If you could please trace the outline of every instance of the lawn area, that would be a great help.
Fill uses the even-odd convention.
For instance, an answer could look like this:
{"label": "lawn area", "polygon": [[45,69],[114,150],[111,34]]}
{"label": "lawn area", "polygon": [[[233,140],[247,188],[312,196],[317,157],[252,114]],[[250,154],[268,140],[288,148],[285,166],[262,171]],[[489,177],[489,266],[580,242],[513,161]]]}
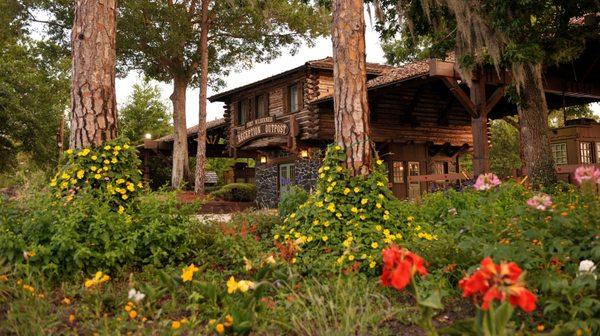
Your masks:
{"label": "lawn area", "polygon": [[[428,194],[419,202],[399,201],[389,196],[383,175],[376,170],[366,179],[349,178],[338,166],[339,155],[331,149],[323,165],[315,193],[306,197],[288,197],[279,214],[248,210],[235,215],[229,223],[199,223],[194,216],[200,205],[194,202],[181,205],[175,192],[151,192],[137,186],[134,173],[116,173],[106,180],[94,179],[91,157],[102,153],[73,154],[73,161],[57,174],[57,180],[25,183],[13,198],[0,201],[0,335],[70,334],[208,335],[212,334],[293,335],[418,335],[425,334],[476,335],[495,329],[490,335],[532,334],[575,335],[597,335],[600,328],[596,265],[600,259],[600,201],[593,190],[564,184],[541,195],[514,181],[482,180],[473,187]],[[78,185],[77,174],[100,182],[92,188],[83,187],[73,194],[61,189],[61,181],[69,182],[67,188]],[[122,195],[133,194],[124,203]],[[113,166],[111,172],[125,171]]]}

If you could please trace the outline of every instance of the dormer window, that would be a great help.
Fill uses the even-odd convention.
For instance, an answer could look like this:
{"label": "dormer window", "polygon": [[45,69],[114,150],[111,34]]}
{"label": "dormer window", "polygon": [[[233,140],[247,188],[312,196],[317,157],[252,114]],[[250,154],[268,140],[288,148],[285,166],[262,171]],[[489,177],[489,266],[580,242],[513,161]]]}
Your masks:
{"label": "dormer window", "polygon": [[295,85],[288,86],[287,98],[288,98],[287,104],[289,113],[294,113],[298,111],[299,109],[299,97],[298,90],[299,86],[297,84],[293,84]]}

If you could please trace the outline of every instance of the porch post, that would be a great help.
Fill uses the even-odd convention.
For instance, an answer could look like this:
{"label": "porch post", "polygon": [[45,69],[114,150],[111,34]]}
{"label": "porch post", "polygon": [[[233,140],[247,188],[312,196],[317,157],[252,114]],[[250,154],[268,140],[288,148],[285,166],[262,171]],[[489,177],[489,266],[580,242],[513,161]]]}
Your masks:
{"label": "porch post", "polygon": [[471,119],[473,142],[473,176],[475,177],[482,173],[486,173],[490,171],[489,152],[488,122],[487,113],[486,102],[485,85],[483,81],[479,80],[474,80],[470,87],[470,97],[475,107],[478,117]]}

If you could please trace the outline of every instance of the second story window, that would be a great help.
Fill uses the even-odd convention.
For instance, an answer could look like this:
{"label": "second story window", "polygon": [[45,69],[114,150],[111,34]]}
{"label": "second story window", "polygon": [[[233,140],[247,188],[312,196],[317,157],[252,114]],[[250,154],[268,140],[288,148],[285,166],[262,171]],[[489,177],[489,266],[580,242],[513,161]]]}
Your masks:
{"label": "second story window", "polygon": [[248,119],[250,112],[250,100],[248,99],[244,99],[238,103],[237,118],[237,124],[240,125],[244,125],[248,120]]}
{"label": "second story window", "polygon": [[591,142],[580,142],[580,157],[581,163],[586,164],[592,163],[592,146]]}
{"label": "second story window", "polygon": [[264,94],[262,94],[255,97],[255,105],[256,117],[259,118],[265,117],[268,115],[267,110],[266,102],[266,98]]}
{"label": "second story window", "polygon": [[287,97],[288,99],[287,105],[288,103],[288,112],[290,113],[294,113],[298,111],[299,109],[299,103],[298,86],[299,85],[295,84],[288,87]]}
{"label": "second story window", "polygon": [[567,164],[567,150],[565,141],[560,143],[557,143],[551,144],[551,148],[552,154],[556,164],[559,165],[563,165]]}

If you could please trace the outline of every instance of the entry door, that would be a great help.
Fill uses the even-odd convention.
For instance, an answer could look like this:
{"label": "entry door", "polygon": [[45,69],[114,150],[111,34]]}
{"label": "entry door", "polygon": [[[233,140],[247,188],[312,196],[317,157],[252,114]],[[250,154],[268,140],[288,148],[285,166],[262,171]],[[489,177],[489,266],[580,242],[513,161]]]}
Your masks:
{"label": "entry door", "polygon": [[295,168],[293,163],[288,163],[290,164],[280,164],[279,167],[279,185],[280,195],[283,194],[288,186],[292,184],[295,179]]}
{"label": "entry door", "polygon": [[[408,194],[408,198],[412,200],[420,198],[421,192],[421,183],[419,182],[409,182]],[[408,172],[409,176],[419,176],[420,174],[420,163],[418,162],[414,162],[410,161],[412,162],[408,162]]]}

